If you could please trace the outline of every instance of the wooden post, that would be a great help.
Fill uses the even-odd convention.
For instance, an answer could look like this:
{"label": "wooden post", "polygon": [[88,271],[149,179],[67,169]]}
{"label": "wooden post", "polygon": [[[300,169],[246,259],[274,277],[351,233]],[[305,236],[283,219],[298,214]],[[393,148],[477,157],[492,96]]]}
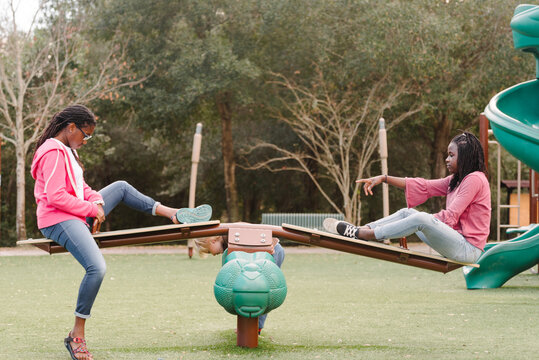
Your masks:
{"label": "wooden post", "polygon": [[237,315],[237,346],[252,348],[256,348],[258,345],[258,317],[252,318],[248,318]]}
{"label": "wooden post", "polygon": [[[190,183],[189,194],[188,207],[194,209],[195,205],[196,182],[198,165],[200,157],[200,153],[202,136],[202,123],[197,123],[194,137],[193,141],[192,158],[192,165]],[[194,239],[188,239],[188,254],[189,258],[192,258],[194,245]]]}
{"label": "wooden post", "polygon": [[[385,126],[385,122],[384,118],[379,118],[379,150],[381,161],[381,171],[382,175],[388,175],[388,167],[387,160],[388,156],[387,141],[387,136]],[[382,183],[383,197],[383,217],[389,216],[389,187],[387,183]]]}
{"label": "wooden post", "polygon": [[484,113],[479,114],[479,139],[484,151],[484,161],[486,169],[487,171],[488,169],[488,137],[489,121],[487,117],[486,117]]}

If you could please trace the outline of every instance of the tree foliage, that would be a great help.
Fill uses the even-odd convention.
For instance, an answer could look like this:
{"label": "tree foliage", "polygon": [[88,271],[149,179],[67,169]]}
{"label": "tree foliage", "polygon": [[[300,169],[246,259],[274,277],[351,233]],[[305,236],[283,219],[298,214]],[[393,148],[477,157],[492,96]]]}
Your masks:
{"label": "tree foliage", "polygon": [[[343,211],[349,219],[359,218],[359,201],[353,179],[379,172],[374,131],[379,115],[395,126],[388,132],[390,173],[399,176],[444,176],[443,158],[448,142],[458,129],[475,130],[477,117],[494,93],[534,75],[533,60],[513,50],[509,22],[517,1],[427,0],[311,0],[234,0],[183,0],[161,1],[134,0],[54,1],[47,21],[26,40],[22,57],[27,70],[63,18],[86,30],[71,32],[62,48],[73,49],[60,80],[53,65],[69,58],[66,52],[40,64],[48,64],[25,86],[36,94],[26,100],[21,119],[26,117],[25,146],[31,147],[32,136],[59,106],[82,95],[102,78],[104,86],[85,99],[99,116],[95,140],[80,152],[86,165],[88,182],[96,188],[123,178],[162,202],[179,207],[187,204],[192,136],[197,122],[204,124],[196,203],[211,202],[218,218],[259,222],[261,212],[290,212]],[[2,235],[12,241],[16,197],[13,192],[17,176],[15,147],[3,147]],[[254,145],[257,139],[291,157],[299,155],[301,172],[275,172],[247,169],[249,164],[261,163],[273,157],[269,151],[256,151],[240,157],[239,152]],[[110,222],[110,228],[129,227],[156,222],[121,208]],[[362,200],[362,217],[369,220],[380,215],[380,200],[376,197]],[[2,65],[6,74],[15,74],[15,56],[4,55],[11,38],[4,33]],[[5,107],[1,119],[3,135],[12,139],[7,118],[16,119],[16,107]],[[50,96],[55,79],[64,100],[57,99],[46,114],[39,110]],[[152,76],[136,86],[107,91],[103,89],[139,79],[150,72]],[[103,61],[116,67],[117,76],[102,77]],[[392,206],[404,205],[401,192],[391,191]],[[75,15],[67,17],[57,16],[62,3]],[[27,204],[29,224],[34,225],[34,204]],[[335,132],[334,118],[347,125]],[[432,211],[441,205],[431,201],[427,206]],[[32,194],[31,182],[24,187],[27,194]]]}

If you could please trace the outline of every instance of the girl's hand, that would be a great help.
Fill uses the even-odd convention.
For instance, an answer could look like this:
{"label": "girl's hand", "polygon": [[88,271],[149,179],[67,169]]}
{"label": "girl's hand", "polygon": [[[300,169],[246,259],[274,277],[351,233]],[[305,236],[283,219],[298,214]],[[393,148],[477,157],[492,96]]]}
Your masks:
{"label": "girl's hand", "polygon": [[98,210],[95,218],[94,221],[92,229],[92,234],[99,232],[101,224],[105,221],[105,215],[104,210],[102,205],[98,205]]}
{"label": "girl's hand", "polygon": [[372,188],[377,185],[382,183],[385,178],[385,175],[380,175],[378,176],[366,179],[362,179],[356,180],[356,183],[364,183],[364,184],[363,188],[366,195],[373,195]]}

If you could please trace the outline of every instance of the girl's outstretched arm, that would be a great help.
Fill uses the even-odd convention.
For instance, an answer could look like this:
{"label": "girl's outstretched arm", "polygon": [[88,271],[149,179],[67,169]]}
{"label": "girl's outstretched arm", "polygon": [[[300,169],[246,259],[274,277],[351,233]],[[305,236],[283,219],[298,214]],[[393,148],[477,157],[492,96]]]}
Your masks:
{"label": "girl's outstretched arm", "polygon": [[380,175],[370,178],[366,179],[362,179],[356,180],[356,183],[364,183],[363,188],[366,195],[373,195],[372,188],[375,186],[384,182],[402,189],[405,189],[406,183],[404,178],[385,175]]}

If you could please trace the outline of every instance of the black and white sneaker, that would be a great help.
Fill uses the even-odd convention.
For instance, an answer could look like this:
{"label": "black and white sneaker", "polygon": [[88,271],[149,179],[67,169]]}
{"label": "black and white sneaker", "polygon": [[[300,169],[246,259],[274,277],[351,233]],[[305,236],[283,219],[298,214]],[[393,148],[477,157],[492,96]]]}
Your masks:
{"label": "black and white sneaker", "polygon": [[338,234],[346,237],[358,239],[357,235],[359,227],[357,227],[349,223],[332,218],[326,218],[323,223],[325,230],[331,233]]}
{"label": "black and white sneaker", "polygon": [[358,233],[359,227],[357,227],[349,223],[343,221],[339,221],[336,226],[337,231],[340,235],[351,238],[355,238],[358,239]]}

